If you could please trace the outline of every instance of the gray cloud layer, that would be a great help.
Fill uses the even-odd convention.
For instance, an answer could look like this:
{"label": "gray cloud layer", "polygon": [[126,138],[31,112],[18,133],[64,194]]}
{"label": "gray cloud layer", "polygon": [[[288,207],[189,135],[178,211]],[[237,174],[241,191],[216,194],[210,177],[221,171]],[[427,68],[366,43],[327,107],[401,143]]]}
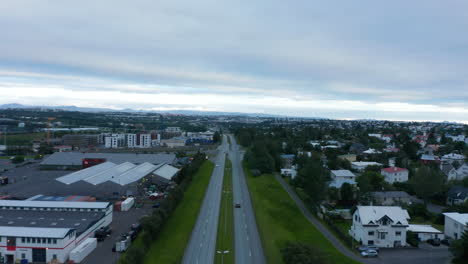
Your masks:
{"label": "gray cloud layer", "polygon": [[[4,0],[0,6],[0,26],[4,29],[0,37],[0,90],[15,87],[58,88],[76,91],[85,90],[117,91],[135,93],[199,94],[232,96],[234,102],[246,95],[256,98],[274,97],[297,101],[356,101],[371,104],[394,102],[441,107],[436,117],[431,107],[424,113],[415,113],[408,106],[408,119],[448,119],[465,120],[468,97],[468,35],[464,34],[468,25],[468,2],[460,0],[436,1],[320,1],[212,1],[208,0],[188,1],[46,1],[32,0],[26,1]],[[288,114],[314,115],[327,115],[331,117],[346,117],[336,111],[304,108],[288,108]],[[285,110],[273,103],[245,109],[260,111],[276,112]],[[349,117],[366,117],[367,109],[356,109],[348,113]],[[400,118],[402,114],[382,109],[386,113],[383,118]],[[231,108],[243,107],[240,102]],[[453,106],[461,111],[453,113]],[[122,108],[129,104],[122,102]]]}

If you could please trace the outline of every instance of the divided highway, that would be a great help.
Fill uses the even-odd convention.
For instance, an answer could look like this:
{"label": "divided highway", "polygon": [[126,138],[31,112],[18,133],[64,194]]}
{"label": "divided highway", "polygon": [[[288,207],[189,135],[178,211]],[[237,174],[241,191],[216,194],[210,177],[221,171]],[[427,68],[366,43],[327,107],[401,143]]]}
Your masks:
{"label": "divided highway", "polygon": [[229,157],[232,162],[233,194],[234,203],[238,203],[242,206],[239,208],[234,208],[234,222],[235,244],[235,263],[240,264],[262,264],[266,263],[260,238],[256,223],[255,217],[246,180],[242,165],[242,161],[243,155],[233,136],[230,136],[231,145],[229,151]]}
{"label": "divided highway", "polygon": [[225,163],[225,155],[228,149],[227,138],[223,136],[222,144],[218,148],[218,153],[215,159],[215,166],[199,213],[198,218],[185,252],[182,263],[187,264],[210,264],[214,262],[214,257],[216,244],[220,206]]}

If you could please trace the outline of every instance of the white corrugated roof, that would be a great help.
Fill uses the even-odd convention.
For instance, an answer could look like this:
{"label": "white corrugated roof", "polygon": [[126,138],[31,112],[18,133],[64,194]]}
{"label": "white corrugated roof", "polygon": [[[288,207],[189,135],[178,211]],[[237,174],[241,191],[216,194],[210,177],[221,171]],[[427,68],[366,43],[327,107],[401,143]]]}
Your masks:
{"label": "white corrugated roof", "polygon": [[468,213],[462,214],[461,214],[457,212],[451,212],[449,213],[442,213],[446,216],[464,225],[468,225]]}
{"label": "white corrugated roof", "polygon": [[331,170],[332,173],[337,177],[355,177],[355,176],[351,171],[347,170]]}
{"label": "white corrugated roof", "polygon": [[158,166],[148,163],[143,163],[111,179],[110,180],[123,186],[124,185],[135,182],[148,175],[158,168]]}
{"label": "white corrugated roof", "polygon": [[442,233],[440,230],[436,229],[430,225],[420,225],[410,224],[407,229],[408,230],[417,233]]}
{"label": "white corrugated roof", "polygon": [[173,177],[178,173],[179,169],[167,164],[164,164],[163,166],[157,169],[154,173],[155,174],[159,176],[168,180],[172,180]]}
{"label": "white corrugated roof", "polygon": [[30,237],[53,238],[62,238],[66,236],[71,229],[69,228],[54,228],[24,227],[4,226],[0,226],[0,237]]}
{"label": "white corrugated roof", "polygon": [[71,184],[102,172],[115,166],[117,165],[111,162],[104,162],[104,163],[93,166],[76,172],[74,172],[58,178],[56,180],[66,184]]}
{"label": "white corrugated roof", "polygon": [[99,173],[88,177],[84,179],[83,180],[94,185],[95,185],[114,179],[118,177],[125,172],[130,170],[135,167],[137,166],[129,162],[126,162],[119,165],[117,165]]}
{"label": "white corrugated roof", "polygon": [[38,201],[16,200],[0,200],[0,207],[4,206],[9,207],[7,206],[18,207],[32,207],[55,208],[68,208],[99,209],[104,209],[108,207],[109,203],[107,202],[77,202],[55,201]]}
{"label": "white corrugated roof", "polygon": [[399,222],[403,225],[408,225],[408,219],[410,219],[408,212],[400,207],[396,206],[358,206],[357,208],[359,215],[361,219],[361,223],[365,225],[370,223],[371,221],[375,224],[379,220],[386,215],[395,223]]}

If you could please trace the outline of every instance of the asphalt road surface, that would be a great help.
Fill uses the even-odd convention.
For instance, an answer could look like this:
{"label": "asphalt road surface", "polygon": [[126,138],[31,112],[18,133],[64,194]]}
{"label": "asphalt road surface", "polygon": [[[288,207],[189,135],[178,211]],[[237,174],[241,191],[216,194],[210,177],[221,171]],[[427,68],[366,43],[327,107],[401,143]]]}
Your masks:
{"label": "asphalt road surface", "polygon": [[233,200],[235,204],[238,203],[242,206],[239,208],[234,208],[235,252],[235,263],[242,264],[262,264],[266,262],[259,234],[257,227],[253,208],[251,202],[250,196],[244,173],[242,166],[242,154],[233,136],[231,136],[231,144],[229,152],[229,157],[232,162],[233,188]]}
{"label": "asphalt road surface", "polygon": [[186,249],[184,255],[182,262],[186,264],[210,264],[214,262],[214,258],[216,243],[221,197],[225,163],[225,155],[228,149],[227,139],[223,135],[223,141],[218,149],[218,153],[215,159],[215,166],[199,213],[197,221]]}

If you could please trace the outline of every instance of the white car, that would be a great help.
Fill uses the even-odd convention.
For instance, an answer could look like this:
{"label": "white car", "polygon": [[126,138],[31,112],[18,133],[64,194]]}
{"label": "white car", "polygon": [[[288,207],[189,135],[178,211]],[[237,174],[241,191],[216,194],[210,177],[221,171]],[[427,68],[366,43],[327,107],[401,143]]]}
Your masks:
{"label": "white car", "polygon": [[366,257],[376,257],[378,256],[378,252],[377,251],[372,249],[369,249],[361,252],[361,256]]}

